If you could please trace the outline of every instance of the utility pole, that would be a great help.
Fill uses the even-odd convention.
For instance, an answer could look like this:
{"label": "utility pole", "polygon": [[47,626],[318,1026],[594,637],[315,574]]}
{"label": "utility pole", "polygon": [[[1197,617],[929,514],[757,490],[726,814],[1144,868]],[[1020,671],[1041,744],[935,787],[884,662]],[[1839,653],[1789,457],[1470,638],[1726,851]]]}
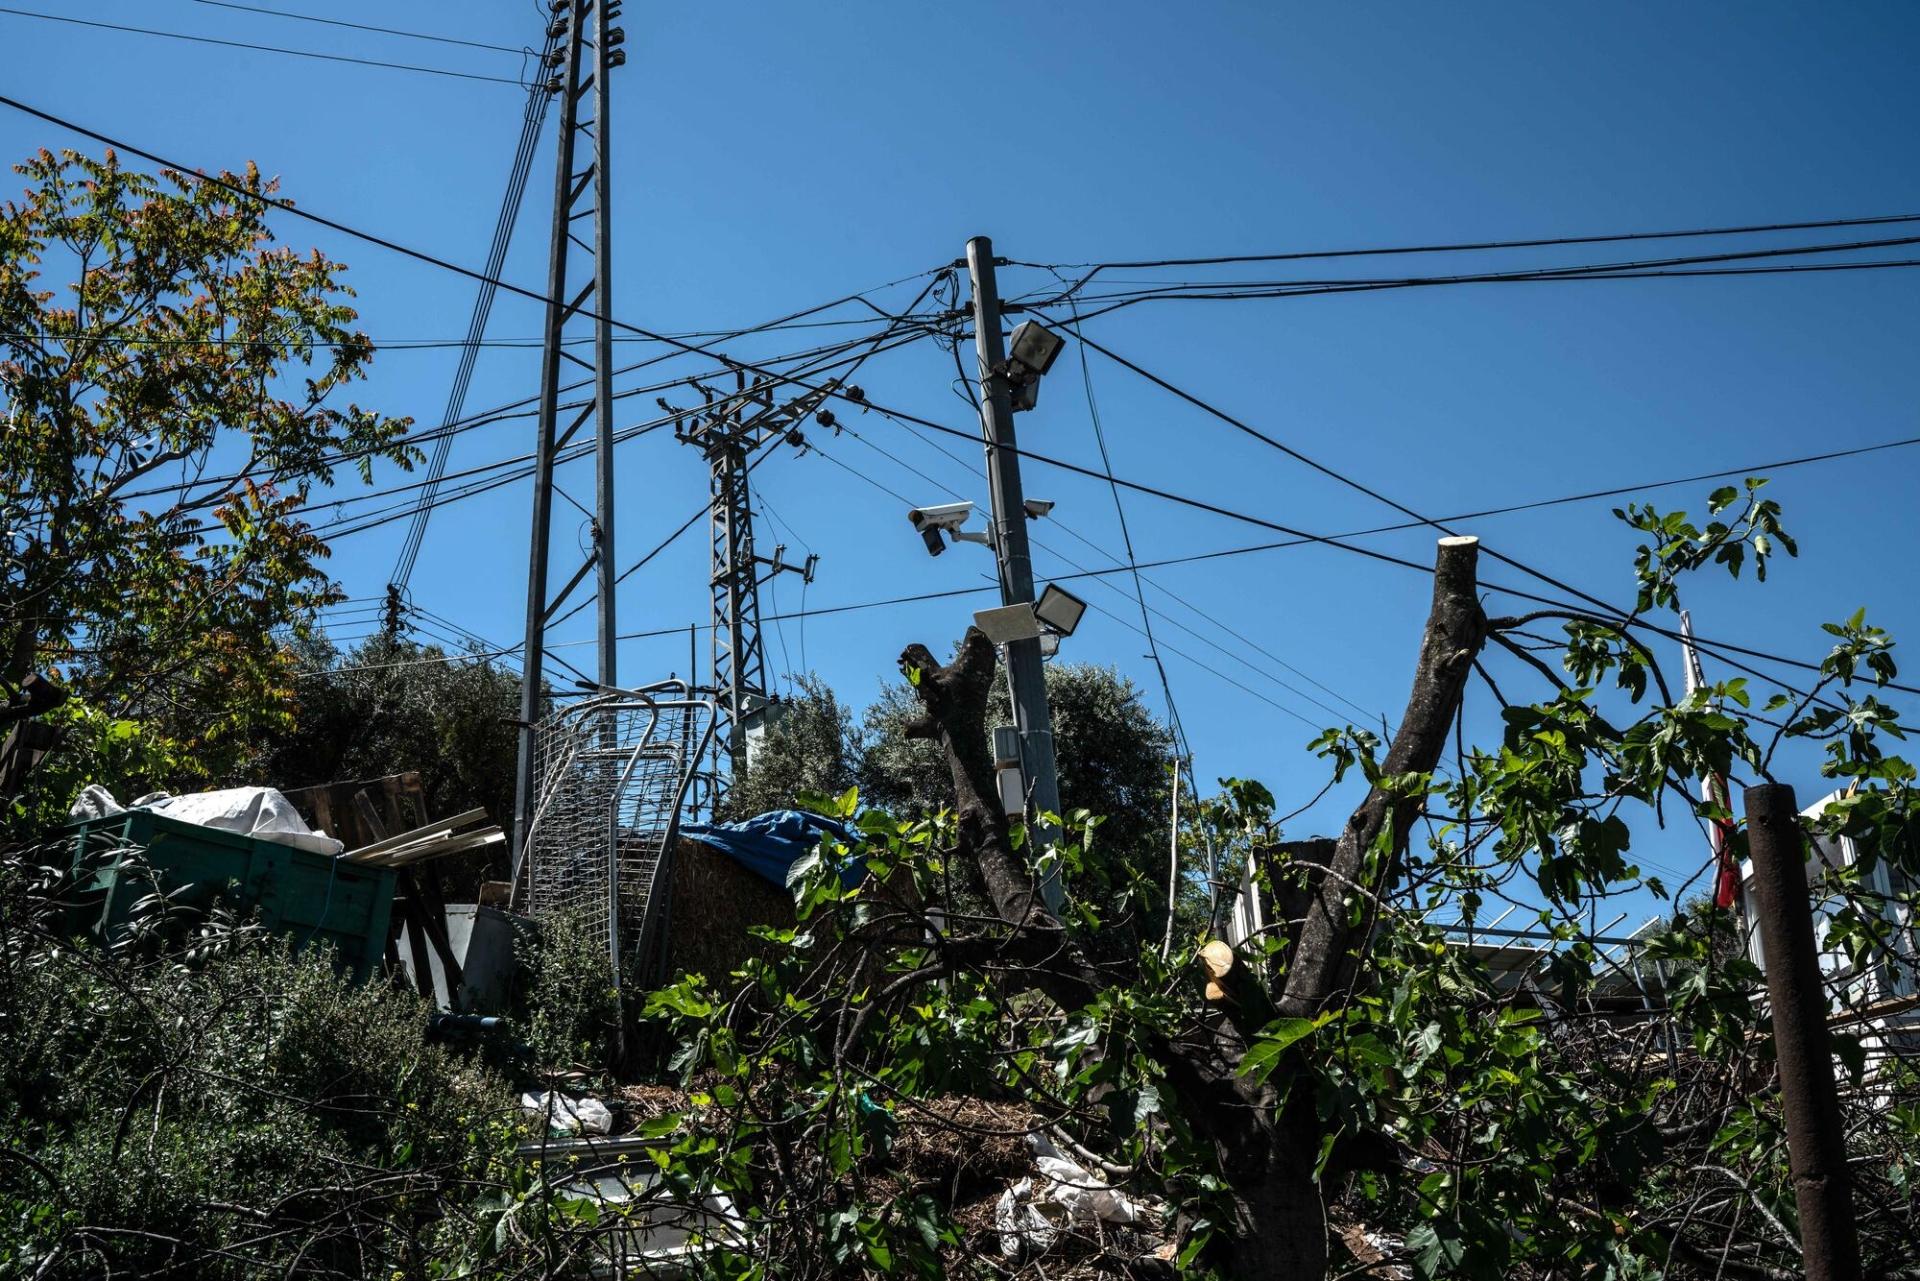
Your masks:
{"label": "utility pole", "polygon": [[[988,236],[970,238],[965,252],[973,291],[977,357],[981,387],[981,413],[992,507],[992,544],[998,565],[1002,605],[1031,604],[1035,598],[1013,412],[992,245]],[[1006,647],[1011,700],[1034,815],[1060,812],[1056,760],[1040,642],[1037,637],[1009,642]],[[1065,901],[1057,869],[1049,867],[1039,887],[1049,912],[1059,913]],[[1054,828],[1034,823],[1032,849],[1043,850],[1058,836]]]}
{"label": "utility pole", "polygon": [[1827,1027],[1829,1009],[1818,961],[1805,868],[1806,852],[1793,790],[1789,785],[1765,784],[1746,788],[1744,801],[1780,1082],[1805,1269],[1808,1281],[1859,1281],[1861,1265],[1851,1205],[1847,1159]]}
{"label": "utility pole", "polygon": [[[610,71],[624,62],[623,32],[610,26],[621,0],[552,0],[555,28],[564,27],[564,45],[549,56],[547,91],[559,97],[560,111],[538,417],[515,798],[514,873],[517,879],[535,797],[535,728],[541,714],[546,627],[573,591],[596,566],[598,682],[615,684],[615,613],[612,529],[613,514],[609,169]],[[556,597],[548,600],[549,560],[556,462],[589,420],[593,420],[595,514],[591,522],[591,552]],[[586,371],[591,392],[581,410],[563,428],[558,422],[563,360]],[[592,302],[591,362],[566,349],[570,324]],[[575,172],[580,135],[591,141],[588,168]],[[590,246],[574,234],[575,223],[590,216],[594,235]],[[587,271],[571,271],[576,248],[593,259]],[[582,101],[590,96],[591,113],[583,118]],[[579,208],[590,192],[593,205]]]}
{"label": "utility pole", "polygon": [[[786,562],[782,545],[771,558],[755,553],[749,475],[757,451],[778,438],[802,449],[806,447],[798,425],[838,388],[838,380],[778,404],[773,396],[779,380],[760,380],[749,388],[743,371],[735,371],[735,391],[726,394],[696,383],[707,403],[697,411],[681,411],[661,399],[662,410],[678,418],[676,438],[700,449],[709,466],[710,510],[711,683],[718,706],[713,751],[708,767],[697,775],[689,808],[711,812],[723,792],[728,778],[744,767],[748,732],[769,706],[760,624],[759,587],[775,575],[791,571],[811,583],[818,560],[816,555],[797,565]],[[722,753],[728,757],[728,770],[721,769]]]}

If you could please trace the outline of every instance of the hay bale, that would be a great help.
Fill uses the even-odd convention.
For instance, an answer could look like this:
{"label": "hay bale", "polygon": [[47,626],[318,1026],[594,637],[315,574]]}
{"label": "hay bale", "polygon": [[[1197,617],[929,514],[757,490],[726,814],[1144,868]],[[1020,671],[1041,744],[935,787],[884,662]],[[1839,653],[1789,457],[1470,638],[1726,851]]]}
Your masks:
{"label": "hay bale", "polygon": [[765,945],[747,933],[755,925],[790,928],[796,923],[791,893],[749,870],[709,845],[689,839],[679,840],[674,857],[666,963],[671,974],[700,973],[719,984],[750,957],[760,955]]}

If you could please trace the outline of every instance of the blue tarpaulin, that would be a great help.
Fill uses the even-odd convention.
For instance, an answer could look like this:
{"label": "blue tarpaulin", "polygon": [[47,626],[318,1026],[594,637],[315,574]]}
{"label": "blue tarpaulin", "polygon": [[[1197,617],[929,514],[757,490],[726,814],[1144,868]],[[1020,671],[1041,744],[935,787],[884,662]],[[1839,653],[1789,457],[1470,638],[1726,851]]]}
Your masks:
{"label": "blue tarpaulin", "polygon": [[[832,836],[850,846],[857,840],[845,825],[813,813],[789,809],[767,812],[736,823],[680,826],[680,835],[713,846],[748,869],[783,888],[787,885],[787,875],[792,864],[813,851],[823,836]],[[865,873],[857,860],[849,860],[841,875],[843,884],[850,887]]]}

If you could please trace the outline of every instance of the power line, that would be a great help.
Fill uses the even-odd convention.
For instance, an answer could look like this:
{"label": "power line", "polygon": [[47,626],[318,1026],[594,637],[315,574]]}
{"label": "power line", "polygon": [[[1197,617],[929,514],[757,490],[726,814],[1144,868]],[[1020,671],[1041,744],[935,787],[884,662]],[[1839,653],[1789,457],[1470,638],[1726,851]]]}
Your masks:
{"label": "power line", "polygon": [[[1129,524],[1118,486],[1110,483],[1109,489],[1122,535],[1127,564],[1131,568],[1135,595],[1140,611],[1143,633],[1148,643],[1151,660],[1159,677],[1168,711],[1169,720],[1180,756],[1190,758],[1192,754],[1152,629],[1150,614],[1145,599]],[[1084,343],[1077,349],[1088,412],[1104,470],[1111,476],[1112,468],[1110,456],[1096,400]],[[1073,308],[1077,321],[1079,313],[1076,301]]]}
{"label": "power line", "polygon": [[[1447,523],[1435,520],[1311,458],[1096,343],[1077,331],[1076,335],[1103,354],[1192,405],[1322,473],[1422,523],[1450,536],[1455,532]],[[1625,625],[1639,626],[1672,639],[1681,639],[1680,633],[1665,629],[1489,545],[1483,548],[1489,556],[1607,614],[1619,617]],[[1819,664],[1773,655],[1724,642],[1709,642],[1695,637],[1697,646],[1719,650],[1722,661],[1726,661],[1726,651],[1742,653],[1809,670],[1821,671]],[[1495,588],[1488,584],[1489,589],[1564,608],[1566,603],[1507,588]],[[1332,545],[1386,559],[1394,559],[1335,540],[1326,540]],[[1920,688],[1910,688],[1887,682],[1886,687],[1920,694]]]}
{"label": "power line", "polygon": [[[482,283],[491,280],[498,288],[543,305],[569,305],[563,300],[549,298],[545,293],[493,277],[437,256],[322,215],[282,199],[275,199],[169,159],[1,94],[0,104],[174,171],[184,178],[214,186],[361,241]],[[608,316],[608,322],[621,330],[677,348],[681,352],[707,356],[738,369],[769,377],[767,369],[753,363],[735,360],[711,347],[682,340]],[[600,312],[582,306],[569,309],[575,318],[600,319]],[[896,284],[947,270],[943,267],[910,274],[891,283]],[[864,300],[863,295],[852,295],[849,300]]]}
{"label": "power line", "polygon": [[[1289,535],[1300,542],[1326,545],[1366,558],[1432,575],[1431,565],[1346,542],[1353,535],[1321,535],[1291,527],[1201,499],[1115,476],[1112,480],[1119,486],[1176,504]],[[1680,639],[1680,634],[1619,610],[1488,547],[1487,554],[1621,618],[1623,625],[1638,627],[1672,639]],[[1738,663],[1725,657],[1725,652],[1741,653],[1795,668],[1819,672],[1820,664],[1694,636],[1696,646],[1710,652],[1720,651],[1721,660],[1738,667]],[[968,433],[901,410],[889,408],[866,398],[859,403],[897,421],[906,421],[961,439],[971,439]],[[1092,479],[1108,479],[1102,472],[1017,446],[1013,450],[1018,456]],[[1557,608],[1574,608],[1564,600],[1482,581],[1483,589]],[[1886,682],[1882,687],[1920,695],[1920,688]],[[1788,690],[1798,692],[1776,678],[1744,668]],[[1414,512],[1417,525],[1441,527]]]}
{"label": "power line", "polygon": [[[518,142],[497,217],[485,271],[488,276],[497,277],[501,272],[522,205],[550,94],[537,82],[529,91]],[[467,336],[442,418],[444,424],[460,420],[479,355],[478,343],[483,337],[497,289],[491,281],[480,284],[472,308]],[[451,453],[452,437],[449,433],[437,442],[429,464],[429,484],[425,487],[395,565],[391,581],[403,589],[409,581],[421,550],[432,511],[432,500]],[[550,29],[542,50],[542,63],[558,46],[558,36]],[[207,3],[222,3],[226,0],[201,0]]]}
{"label": "power line", "polygon": [[[1325,728],[1295,710],[1257,691],[1189,653],[1167,644],[1167,650],[1283,712],[1317,729]],[[1199,633],[1149,607],[1142,605],[1143,621],[1147,621],[1148,612],[1156,614],[1238,661],[1250,670],[1338,716],[1343,715],[1309,695],[1229,650],[1210,641]],[[1035,538],[1033,544],[1073,567],[1078,573],[1056,576],[1055,581],[1076,578],[1092,578],[1108,586],[1129,601],[1135,600],[1122,589],[1106,582],[1105,575],[1118,572],[1129,572],[1129,566],[1119,564],[1112,570],[1088,570],[1054,548]],[[857,433],[850,432],[854,438],[891,461],[957,498],[965,498],[960,492],[938,481]],[[843,460],[822,451],[821,456],[871,486],[911,507],[911,501],[883,483],[867,475]],[[1150,636],[1146,628],[1132,623],[1095,603],[1089,602],[1090,608],[1142,636]],[[989,585],[977,588],[964,589],[969,593],[997,590],[997,586]],[[943,593],[935,593],[906,599],[937,599]],[[1180,747],[1181,755],[1191,755],[1185,747]],[[1176,720],[1170,727],[1180,734]],[[1163,668],[1160,677],[1165,680]],[[1155,654],[1156,665],[1160,662]],[[1177,708],[1172,712],[1177,717]]]}
{"label": "power line", "polygon": [[200,4],[302,21],[456,46],[461,46],[523,56],[534,52],[526,47],[515,47],[468,40],[435,34],[358,23],[254,5],[235,3],[230,0],[195,0]]}
{"label": "power line", "polygon": [[[1080,314],[1079,321],[1090,320],[1144,302],[1260,299],[1474,284],[1533,283],[1775,274],[1908,268],[1920,266],[1920,258],[1692,269],[1689,265],[1781,256],[1847,252],[1867,248],[1920,244],[1920,236],[1878,240],[1693,256],[1680,258],[1437,276],[1262,282],[1190,283],[1082,297],[1082,301],[1105,302],[1109,304]],[[1081,287],[1077,284],[1065,294],[1043,301],[1022,301],[1016,309],[1047,310],[1058,306]]]}
{"label": "power line", "polygon": [[82,19],[0,6],[0,13],[61,23],[226,47],[441,76],[446,77],[523,86],[523,82],[518,79],[440,68],[267,45]]}
{"label": "power line", "polygon": [[1920,214],[1858,217],[1678,230],[1666,230],[1588,235],[1386,247],[1372,247],[1206,257],[1065,264],[1017,263],[1013,265],[1046,268],[1118,270],[1397,255],[1481,251],[1768,233],[1920,222]]}

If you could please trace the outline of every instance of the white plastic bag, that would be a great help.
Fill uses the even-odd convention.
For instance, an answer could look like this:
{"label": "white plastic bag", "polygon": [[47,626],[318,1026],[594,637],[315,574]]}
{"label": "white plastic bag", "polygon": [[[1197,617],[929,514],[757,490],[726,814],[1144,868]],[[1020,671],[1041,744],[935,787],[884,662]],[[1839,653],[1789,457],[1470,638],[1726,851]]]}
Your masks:
{"label": "white plastic bag", "polygon": [[[1001,1255],[1010,1259],[1019,1258],[1023,1252],[1039,1254],[1050,1248],[1056,1238],[1056,1228],[1040,1205],[1033,1200],[1034,1180],[1024,1177],[1010,1186],[997,1201],[995,1209],[995,1225],[999,1234]],[[1047,1206],[1056,1216],[1062,1213],[1058,1206]]]}
{"label": "white plastic bag", "polygon": [[1043,1253],[1052,1245],[1061,1226],[1073,1221],[1135,1225],[1143,1216],[1142,1206],[1063,1154],[1052,1142],[1040,1134],[1030,1134],[1027,1138],[1040,1178],[1024,1178],[1011,1185],[996,1202],[995,1223],[1003,1256],[1014,1259],[1023,1253]]}
{"label": "white plastic bag", "polygon": [[1110,1187],[1104,1178],[1093,1174],[1074,1161],[1064,1156],[1050,1140],[1039,1134],[1030,1134],[1027,1140],[1046,1185],[1046,1192],[1049,1198],[1067,1207],[1074,1217],[1118,1224],[1134,1224],[1141,1216],[1139,1206],[1124,1194]]}

